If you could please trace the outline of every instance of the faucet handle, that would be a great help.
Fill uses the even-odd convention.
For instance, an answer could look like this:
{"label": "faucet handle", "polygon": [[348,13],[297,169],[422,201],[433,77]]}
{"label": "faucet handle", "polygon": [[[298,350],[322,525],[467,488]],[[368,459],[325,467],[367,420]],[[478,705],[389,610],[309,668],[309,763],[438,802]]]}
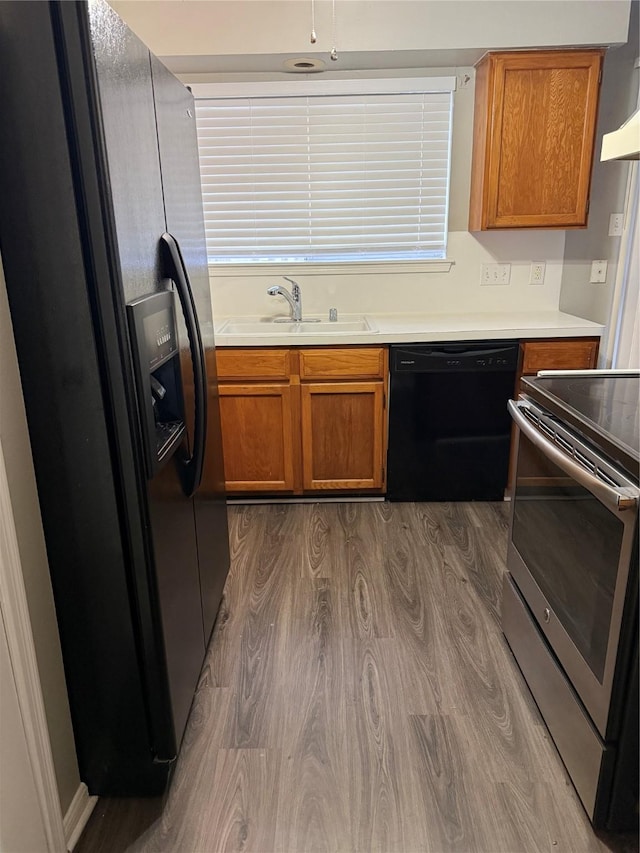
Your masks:
{"label": "faucet handle", "polygon": [[337,308],[334,307],[329,309],[329,321],[332,322],[336,322],[338,318]]}
{"label": "faucet handle", "polygon": [[291,283],[292,287],[292,295],[297,301],[300,297],[300,286],[296,281],[289,277],[283,276],[284,279]]}

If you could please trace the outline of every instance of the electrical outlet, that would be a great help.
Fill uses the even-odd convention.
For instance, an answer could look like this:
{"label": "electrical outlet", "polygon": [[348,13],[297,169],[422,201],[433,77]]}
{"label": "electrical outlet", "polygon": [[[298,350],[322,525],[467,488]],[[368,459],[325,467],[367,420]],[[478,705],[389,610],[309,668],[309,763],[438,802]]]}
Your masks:
{"label": "electrical outlet", "polygon": [[624,224],[624,213],[614,213],[610,215],[608,236],[622,236]]}
{"label": "electrical outlet", "polygon": [[530,269],[529,284],[543,284],[545,275],[545,266],[546,266],[544,262],[532,262]]}
{"label": "electrical outlet", "polygon": [[510,278],[510,274],[511,264],[481,264],[481,278],[480,283],[483,285],[505,285],[509,284]]}
{"label": "electrical outlet", "polygon": [[606,283],[607,265],[607,260],[596,260],[592,262],[591,268],[590,283]]}

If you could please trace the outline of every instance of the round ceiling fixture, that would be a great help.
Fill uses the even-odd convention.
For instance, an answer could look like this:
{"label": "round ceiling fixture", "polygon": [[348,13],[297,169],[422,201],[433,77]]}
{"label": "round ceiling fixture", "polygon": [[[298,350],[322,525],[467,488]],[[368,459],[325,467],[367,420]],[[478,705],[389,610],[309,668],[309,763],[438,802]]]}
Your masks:
{"label": "round ceiling fixture", "polygon": [[319,59],[304,57],[287,59],[283,64],[284,69],[289,72],[300,73],[317,73],[325,70],[325,62]]}

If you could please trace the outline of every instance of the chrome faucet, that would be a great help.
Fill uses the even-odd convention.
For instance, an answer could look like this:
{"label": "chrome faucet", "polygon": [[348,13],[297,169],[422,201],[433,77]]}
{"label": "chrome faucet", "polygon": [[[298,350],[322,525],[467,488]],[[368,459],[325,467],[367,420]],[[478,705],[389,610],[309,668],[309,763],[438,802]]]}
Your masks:
{"label": "chrome faucet", "polygon": [[285,287],[278,285],[268,288],[267,293],[272,296],[281,296],[286,299],[290,307],[291,313],[290,320],[294,322],[302,322],[302,307],[301,292],[298,283],[289,277],[283,276],[283,278],[292,284],[292,289],[291,294]]}

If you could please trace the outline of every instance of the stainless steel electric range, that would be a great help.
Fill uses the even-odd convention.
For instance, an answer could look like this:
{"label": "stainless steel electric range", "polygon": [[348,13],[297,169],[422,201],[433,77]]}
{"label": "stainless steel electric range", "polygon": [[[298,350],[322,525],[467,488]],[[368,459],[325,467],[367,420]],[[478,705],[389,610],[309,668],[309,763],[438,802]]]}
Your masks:
{"label": "stainless steel electric range", "polygon": [[640,381],[639,372],[589,371],[542,374],[524,381],[521,398],[508,404],[517,428],[517,460],[502,610],[503,630],[593,826],[617,831],[638,826],[638,521],[640,452],[638,404]]}

